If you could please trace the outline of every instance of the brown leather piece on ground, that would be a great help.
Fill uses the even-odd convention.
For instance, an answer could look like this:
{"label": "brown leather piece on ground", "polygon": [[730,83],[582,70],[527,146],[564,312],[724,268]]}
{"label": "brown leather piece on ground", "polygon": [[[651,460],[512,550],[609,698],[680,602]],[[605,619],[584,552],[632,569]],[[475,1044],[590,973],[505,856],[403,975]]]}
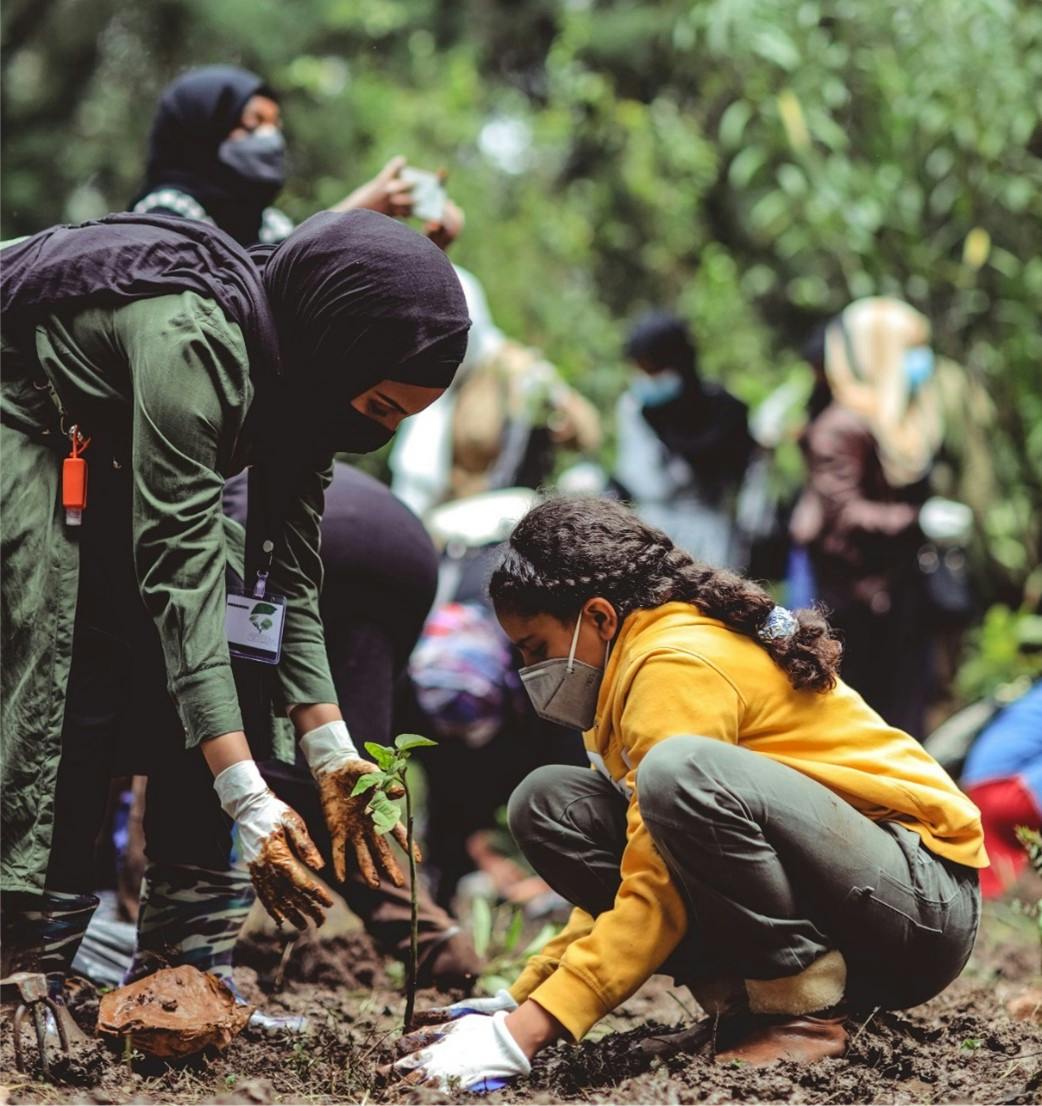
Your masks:
{"label": "brown leather piece on ground", "polygon": [[244,1028],[253,1010],[249,1005],[237,1005],[230,991],[215,977],[188,965],[167,968],[104,995],[101,1000],[97,1029],[99,1034],[124,1040],[131,1037],[133,1048],[160,1058],[184,1057],[211,1047],[223,1050]]}

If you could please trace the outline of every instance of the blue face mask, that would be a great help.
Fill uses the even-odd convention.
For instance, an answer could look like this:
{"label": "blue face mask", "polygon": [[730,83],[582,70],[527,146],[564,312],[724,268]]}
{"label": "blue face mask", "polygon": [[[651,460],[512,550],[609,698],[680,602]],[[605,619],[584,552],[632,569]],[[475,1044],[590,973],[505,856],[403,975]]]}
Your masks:
{"label": "blue face mask", "polygon": [[631,388],[634,395],[643,407],[656,407],[664,405],[679,397],[683,390],[684,384],[683,378],[676,370],[666,369],[654,375],[641,373],[632,381]]}
{"label": "blue face mask", "polygon": [[935,364],[934,354],[931,348],[927,346],[916,346],[905,351],[903,362],[906,379],[910,397],[914,397],[933,375]]}

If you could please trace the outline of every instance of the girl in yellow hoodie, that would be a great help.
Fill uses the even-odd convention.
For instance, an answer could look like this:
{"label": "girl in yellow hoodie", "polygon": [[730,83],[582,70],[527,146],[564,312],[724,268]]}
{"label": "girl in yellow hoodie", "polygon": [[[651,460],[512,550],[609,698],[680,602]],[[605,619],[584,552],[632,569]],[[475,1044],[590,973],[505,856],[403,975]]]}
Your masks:
{"label": "girl in yellow hoodie", "polygon": [[713,1015],[718,1058],[758,1063],[839,1055],[845,1049],[847,1013],[872,1007],[905,1008],[931,999],[959,975],[970,953],[979,920],[978,869],[987,865],[978,810],[915,740],[889,725],[836,676],[841,650],[820,612],[779,608],[763,589],[733,574],[700,564],[619,504],[599,499],[556,499],[537,506],[519,523],[489,585],[499,620],[527,663],[520,673],[538,714],[582,731],[592,770],[550,764],[529,775],[510,799],[509,825],[531,864],[575,908],[564,931],[528,964],[510,991],[431,1012],[429,1021],[443,1023],[411,1041],[396,1070],[445,1087],[488,1090],[529,1071],[533,1054],[557,1038],[577,1039],[659,970],[675,975]]}

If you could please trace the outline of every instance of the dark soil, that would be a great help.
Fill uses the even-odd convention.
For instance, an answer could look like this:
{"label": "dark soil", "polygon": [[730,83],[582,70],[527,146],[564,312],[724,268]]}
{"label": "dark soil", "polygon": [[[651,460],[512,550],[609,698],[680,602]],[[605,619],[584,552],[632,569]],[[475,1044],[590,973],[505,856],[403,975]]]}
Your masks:
{"label": "dark soil", "polygon": [[[300,939],[285,961],[279,992],[267,994],[278,981],[283,945],[271,930],[255,935],[243,950],[237,978],[249,997],[268,1010],[308,1014],[312,1030],[304,1037],[280,1039],[244,1034],[224,1052],[172,1065],[136,1056],[125,1057],[94,1041],[85,1055],[63,1067],[64,1086],[49,1085],[14,1071],[10,1030],[6,1023],[0,1049],[0,1103],[331,1103],[335,1102],[442,1103],[452,1101],[546,1103],[964,1103],[1024,1104],[1042,1102],[1042,1023],[1012,1020],[1006,1004],[1030,988],[1042,986],[1037,926],[1013,905],[988,908],[977,947],[964,976],[933,1002],[903,1013],[881,1012],[851,1025],[852,1047],[846,1057],[803,1067],[784,1063],[767,1069],[717,1065],[704,1053],[648,1062],[635,1047],[652,1033],[690,1023],[700,1013],[688,993],[657,976],[578,1046],[556,1046],[538,1058],[531,1077],[508,1091],[482,1097],[381,1087],[375,1068],[390,1058],[404,1005],[364,935],[343,925]],[[419,1008],[445,999],[432,991],[421,995]]]}

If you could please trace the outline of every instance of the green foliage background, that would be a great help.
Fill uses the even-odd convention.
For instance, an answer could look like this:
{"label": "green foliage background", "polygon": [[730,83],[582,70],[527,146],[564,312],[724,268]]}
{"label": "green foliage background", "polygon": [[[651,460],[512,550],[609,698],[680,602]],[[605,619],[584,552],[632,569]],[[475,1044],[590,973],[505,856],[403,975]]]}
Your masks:
{"label": "green foliage background", "polygon": [[649,304],[675,304],[693,320],[707,369],[753,403],[800,370],[795,352],[813,325],[861,295],[893,292],[932,318],[937,349],[963,364],[976,384],[967,420],[986,433],[986,449],[973,462],[986,594],[1015,608],[1038,603],[1042,499],[1042,4],[1028,0],[498,0],[7,0],[3,8],[4,237],[122,207],[137,188],[151,113],[161,86],[188,64],[236,62],[261,71],[282,93],[295,169],[281,205],[297,219],[335,201],[400,151],[418,165],[449,168],[451,190],[467,211],[468,227],[453,254],[484,281],[496,318],[506,331],[540,346],[606,411],[624,381],[618,351],[625,320]]}

